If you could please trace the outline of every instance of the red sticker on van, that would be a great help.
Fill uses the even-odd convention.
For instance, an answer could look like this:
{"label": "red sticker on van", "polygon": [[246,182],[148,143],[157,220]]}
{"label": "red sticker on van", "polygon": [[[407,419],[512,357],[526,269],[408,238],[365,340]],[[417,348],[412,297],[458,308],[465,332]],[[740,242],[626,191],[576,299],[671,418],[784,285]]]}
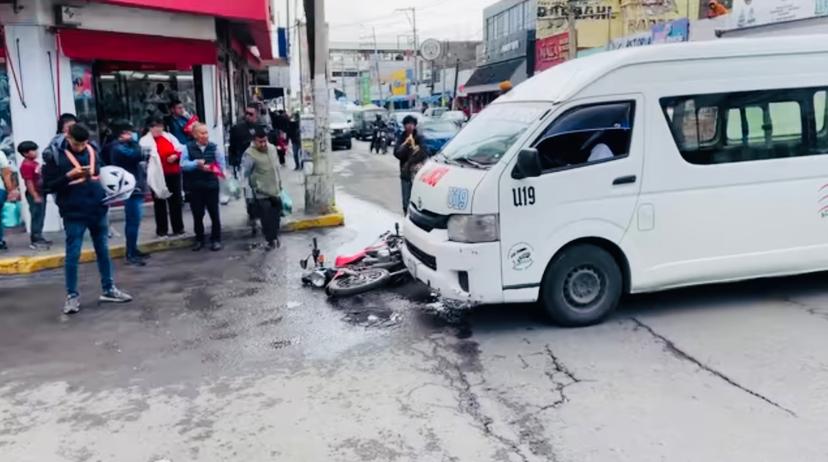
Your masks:
{"label": "red sticker on van", "polygon": [[436,186],[442,177],[444,177],[449,172],[449,167],[442,166],[438,166],[430,169],[424,172],[420,178],[422,182],[427,184],[432,187]]}

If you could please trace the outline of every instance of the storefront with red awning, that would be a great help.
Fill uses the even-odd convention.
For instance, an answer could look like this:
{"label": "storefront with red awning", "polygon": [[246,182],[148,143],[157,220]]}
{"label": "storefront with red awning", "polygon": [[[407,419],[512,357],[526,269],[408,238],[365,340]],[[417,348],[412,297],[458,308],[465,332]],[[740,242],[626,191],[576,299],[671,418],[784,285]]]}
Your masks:
{"label": "storefront with red awning", "polygon": [[4,45],[0,47],[0,131],[9,146],[9,158],[15,157],[13,144],[28,139],[44,147],[55,134],[55,121],[60,113],[75,113],[83,124],[88,125],[99,142],[105,142],[110,134],[109,127],[114,120],[127,119],[141,130],[149,117],[168,115],[171,101],[182,101],[189,112],[207,124],[213,141],[225,143],[225,133],[251,99],[249,84],[251,71],[273,55],[270,34],[272,20],[268,0],[199,1],[191,0],[91,0],[83,3],[54,0],[18,0],[13,3],[0,2],[0,32]]}

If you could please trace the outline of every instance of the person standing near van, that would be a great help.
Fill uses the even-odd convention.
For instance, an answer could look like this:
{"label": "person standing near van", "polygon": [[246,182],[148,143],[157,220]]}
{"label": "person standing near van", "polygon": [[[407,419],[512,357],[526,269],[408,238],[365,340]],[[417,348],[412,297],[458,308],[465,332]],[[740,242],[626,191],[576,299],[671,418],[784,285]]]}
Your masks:
{"label": "person standing near van", "polygon": [[253,143],[245,153],[242,162],[242,170],[244,177],[248,179],[253,198],[261,224],[264,236],[267,242],[266,250],[272,250],[279,247],[278,234],[282,209],[281,194],[282,187],[279,168],[277,148],[268,142],[267,132],[261,127],[256,130]]}
{"label": "person standing near van", "polygon": [[221,225],[219,211],[219,182],[218,175],[223,175],[226,165],[224,154],[218,146],[209,140],[209,134],[207,126],[202,123],[197,123],[193,129],[194,141],[188,144],[187,148],[184,152],[181,164],[184,174],[184,178],[193,216],[196,241],[192,250],[199,251],[205,247],[205,231],[203,222],[205,211],[209,214],[211,222],[210,250],[217,251],[222,250],[221,237]]}
{"label": "person standing near van", "polygon": [[80,297],[78,289],[78,270],[84,234],[89,230],[95,250],[97,264],[101,279],[102,291],[99,302],[125,303],[132,300],[131,296],[119,290],[114,283],[108,244],[108,207],[104,203],[106,193],[99,180],[100,166],[98,159],[98,149],[89,142],[89,130],[80,125],[72,124],[59,151],[45,157],[43,178],[45,190],[56,194],[56,199],[64,225],[66,240],[65,265],[65,277],[67,296],[63,310],[63,314],[74,314],[80,310]]}
{"label": "person standing near van", "polygon": [[423,138],[417,131],[417,120],[414,116],[408,115],[402,121],[404,129],[396,141],[394,152],[395,157],[399,160],[401,185],[403,215],[407,214],[408,205],[409,205],[413,179],[411,159],[415,156],[429,156]]}
{"label": "person standing near van", "polygon": [[35,250],[39,245],[43,245],[47,246],[53,243],[45,239],[42,234],[44,223],[46,207],[46,196],[43,191],[43,187],[41,177],[41,167],[37,160],[38,156],[38,148],[37,144],[31,141],[24,141],[18,145],[18,151],[24,158],[20,168],[20,172],[26,187],[26,197],[31,218],[30,229],[30,247]]}

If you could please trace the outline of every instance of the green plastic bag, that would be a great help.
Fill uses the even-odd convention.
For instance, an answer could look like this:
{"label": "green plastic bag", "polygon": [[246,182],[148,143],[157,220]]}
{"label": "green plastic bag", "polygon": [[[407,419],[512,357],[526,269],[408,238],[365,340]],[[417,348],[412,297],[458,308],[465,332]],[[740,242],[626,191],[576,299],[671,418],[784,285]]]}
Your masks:
{"label": "green plastic bag", "polygon": [[280,194],[280,199],[282,203],[282,216],[287,216],[293,212],[293,202],[290,196],[283,188]]}
{"label": "green plastic bag", "polygon": [[20,202],[7,202],[3,205],[2,214],[2,219],[3,227],[8,228],[12,228],[20,226],[22,224],[21,213],[21,206]]}

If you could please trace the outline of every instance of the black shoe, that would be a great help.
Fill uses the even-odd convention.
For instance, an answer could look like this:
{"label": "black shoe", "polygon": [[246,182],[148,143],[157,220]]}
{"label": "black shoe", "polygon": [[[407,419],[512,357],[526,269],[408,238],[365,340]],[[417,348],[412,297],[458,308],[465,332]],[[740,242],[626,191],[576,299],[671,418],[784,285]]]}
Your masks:
{"label": "black shoe", "polygon": [[0,250],[8,250],[8,247],[6,242],[2,240],[0,240]]}
{"label": "black shoe", "polygon": [[137,257],[141,259],[147,259],[151,258],[151,254],[142,252],[141,251],[137,251],[135,254],[135,257]]}
{"label": "black shoe", "polygon": [[277,248],[277,244],[275,241],[271,241],[267,243],[265,247],[265,251],[271,251]]}
{"label": "black shoe", "polygon": [[204,242],[198,241],[193,245],[193,246],[191,250],[195,252],[201,251],[205,246]]}
{"label": "black shoe", "polygon": [[33,244],[49,246],[53,245],[53,241],[45,239],[45,238],[41,236],[37,236],[34,240]]}
{"label": "black shoe", "polygon": [[142,259],[137,257],[130,257],[125,260],[125,265],[128,266],[142,267],[146,266],[146,262]]}
{"label": "black shoe", "polygon": [[210,250],[216,252],[214,251],[218,251],[222,250],[223,247],[221,243],[216,241],[217,242],[212,242],[210,246]]}

